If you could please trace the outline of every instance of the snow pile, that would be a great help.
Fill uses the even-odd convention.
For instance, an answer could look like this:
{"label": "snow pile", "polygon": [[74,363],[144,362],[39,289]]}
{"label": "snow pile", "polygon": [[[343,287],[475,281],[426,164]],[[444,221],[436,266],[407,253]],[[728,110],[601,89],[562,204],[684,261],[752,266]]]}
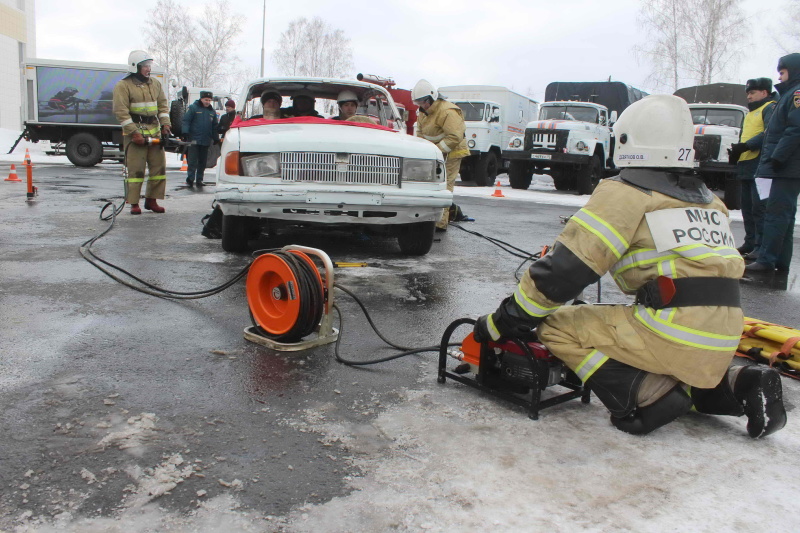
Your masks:
{"label": "snow pile", "polygon": [[132,466],[126,469],[126,473],[138,484],[133,499],[127,504],[136,507],[141,506],[152,500],[167,494],[178,485],[195,473],[194,466],[190,464],[181,467],[185,462],[182,456],[177,453],[167,458],[153,469],[142,469],[137,466]]}
{"label": "snow pile", "polygon": [[155,431],[156,417],[153,413],[141,413],[140,415],[134,416],[127,419],[127,425],[123,427],[118,431],[110,433],[101,439],[98,443],[99,448],[104,449],[111,446],[115,446],[123,450],[135,449],[141,447],[145,441],[149,439]]}

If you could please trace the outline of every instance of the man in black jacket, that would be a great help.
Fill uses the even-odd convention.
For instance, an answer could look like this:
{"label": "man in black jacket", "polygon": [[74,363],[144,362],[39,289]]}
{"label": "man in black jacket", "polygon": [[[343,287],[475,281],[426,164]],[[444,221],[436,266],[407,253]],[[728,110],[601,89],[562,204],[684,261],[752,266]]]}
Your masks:
{"label": "man in black jacket", "polygon": [[756,262],[745,267],[748,273],[762,273],[789,270],[792,254],[795,219],[800,188],[800,53],[793,53],[780,58],[778,68],[780,83],[775,86],[781,96],[765,132],[761,155],[756,177],[772,179],[765,213],[762,239]]}
{"label": "man in black jacket", "polygon": [[763,227],[764,203],[760,200],[755,182],[754,176],[759,164],[759,158],[764,136],[764,131],[771,118],[778,98],[777,93],[772,91],[772,81],[768,78],[748,79],[745,88],[749,111],[744,120],[739,142],[731,146],[731,161],[737,163],[737,177],[741,182],[741,192],[742,196],[741,207],[745,230],[745,240],[738,250],[745,258],[753,260],[757,258],[757,250],[760,245]]}
{"label": "man in black jacket", "polygon": [[225,107],[226,112],[219,120],[219,125],[218,129],[220,137],[223,138],[230,127],[236,115],[235,110],[235,103],[231,98],[226,102]]}

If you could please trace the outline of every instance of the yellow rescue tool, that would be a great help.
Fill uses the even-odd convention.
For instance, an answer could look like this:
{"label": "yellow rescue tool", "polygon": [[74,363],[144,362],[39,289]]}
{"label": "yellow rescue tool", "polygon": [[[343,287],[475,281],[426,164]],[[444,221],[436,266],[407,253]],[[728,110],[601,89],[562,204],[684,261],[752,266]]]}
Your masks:
{"label": "yellow rescue tool", "polygon": [[756,319],[745,317],[742,337],[739,344],[738,351],[749,356],[767,360],[771,366],[783,364],[789,369],[800,372],[800,330]]}

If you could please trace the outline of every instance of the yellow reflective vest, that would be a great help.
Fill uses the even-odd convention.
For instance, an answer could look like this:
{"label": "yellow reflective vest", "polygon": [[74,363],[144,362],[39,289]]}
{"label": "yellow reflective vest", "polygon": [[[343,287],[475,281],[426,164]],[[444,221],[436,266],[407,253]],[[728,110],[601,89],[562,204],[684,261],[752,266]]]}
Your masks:
{"label": "yellow reflective vest", "polygon": [[466,142],[465,133],[466,127],[462,111],[458,106],[442,99],[437,99],[426,112],[419,109],[417,119],[417,136],[424,138],[437,145],[445,156],[449,159],[462,158],[470,155]]}
{"label": "yellow reflective vest", "polygon": [[[765,128],[763,117],[763,111],[770,105],[774,105],[775,101],[770,99],[765,104],[747,114],[744,119],[740,138],[740,142],[744,143],[763,132]],[[738,161],[745,161],[755,159],[760,156],[760,149],[758,150],[749,150],[741,154]]]}
{"label": "yellow reflective vest", "polygon": [[[151,76],[147,82],[143,82],[131,74],[118,82],[115,86],[113,92],[113,111],[123,130],[123,135],[130,135],[137,131],[146,136],[156,137],[160,135],[160,129],[162,125],[171,125],[167,100],[159,80]],[[156,117],[155,121],[144,123],[140,117]]]}

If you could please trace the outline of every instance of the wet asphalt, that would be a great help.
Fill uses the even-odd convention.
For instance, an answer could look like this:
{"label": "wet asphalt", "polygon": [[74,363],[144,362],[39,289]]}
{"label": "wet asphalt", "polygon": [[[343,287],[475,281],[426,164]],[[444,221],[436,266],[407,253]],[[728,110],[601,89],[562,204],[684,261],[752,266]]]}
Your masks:
{"label": "wet asphalt", "polygon": [[[314,424],[334,424],[357,436],[364,448],[384,446],[370,421],[384,408],[399,399],[401,390],[435,378],[435,353],[416,355],[370,367],[352,368],[334,361],[332,344],[297,353],[277,353],[244,340],[243,329],[251,324],[243,282],[210,298],[184,301],[165,300],[138,293],[106,277],[79,255],[80,245],[109,226],[97,216],[106,200],[121,201],[120,165],[106,164],[90,169],[42,164],[33,167],[39,197],[26,203],[24,185],[0,181],[0,328],[0,466],[0,529],[12,527],[18,517],[107,516],[143,497],[178,512],[190,512],[201,499],[233,490],[243,506],[267,515],[284,515],[295,505],[325,501],[346,492],[345,477],[359,474],[348,465],[345,448],[313,431]],[[431,253],[421,258],[402,257],[393,238],[340,231],[299,230],[262,238],[253,245],[264,248],[295,244],[321,248],[335,261],[366,262],[369,267],[335,269],[335,280],[361,297],[383,334],[396,343],[411,347],[437,345],[446,326],[455,319],[489,313],[515,286],[514,273],[523,261],[476,236],[453,227],[438,236]],[[202,238],[200,218],[211,211],[214,187],[187,190],[178,171],[169,171],[165,214],[119,215],[115,227],[92,247],[95,253],[152,283],[177,291],[195,291],[221,285],[249,263],[251,257],[222,252],[219,241]],[[477,220],[462,225],[534,253],[553,241],[562,228],[560,217],[571,215],[577,208],[492,198],[457,197],[463,211]],[[795,326],[800,313],[800,259],[795,257],[790,273],[742,282],[745,315]],[[340,355],[356,361],[392,354],[372,331],[356,303],[338,290],[334,295],[344,318]],[[164,495],[148,494],[141,481],[178,455],[191,472]],[[602,302],[628,302],[607,275],[601,282]],[[584,299],[596,302],[598,289],[587,288]],[[732,223],[737,239],[743,235],[741,222]],[[0,176],[7,176],[9,164],[0,164]]]}

